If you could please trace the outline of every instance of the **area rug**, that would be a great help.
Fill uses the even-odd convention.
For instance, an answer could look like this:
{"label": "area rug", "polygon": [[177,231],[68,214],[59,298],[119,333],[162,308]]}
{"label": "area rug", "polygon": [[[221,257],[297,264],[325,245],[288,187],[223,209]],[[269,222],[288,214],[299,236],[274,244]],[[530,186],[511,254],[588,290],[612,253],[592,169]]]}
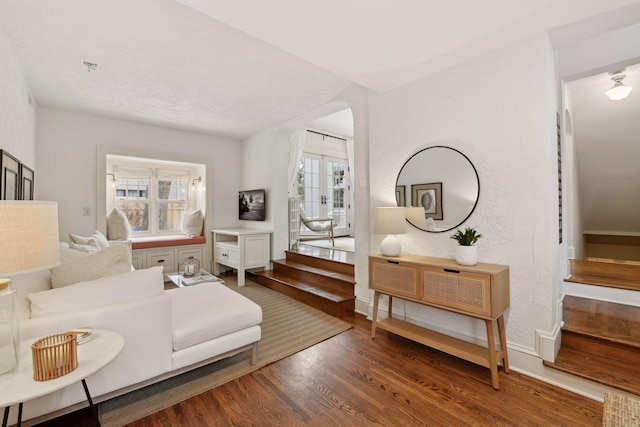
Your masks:
{"label": "area rug", "polygon": [[249,351],[211,364],[150,386],[104,402],[99,405],[101,424],[105,427],[121,426],[154,413],[249,373],[325,340],[349,329],[351,325],[247,279],[245,287],[237,287],[235,277],[224,277],[226,285],[260,305],[263,311],[262,338],[259,347],[259,359],[256,365],[249,364]]}
{"label": "area rug", "polygon": [[330,239],[305,240],[300,242],[300,244],[304,245],[344,251],[350,252],[354,252],[355,243],[355,239],[350,237],[341,237],[335,239],[335,246],[332,246]]}

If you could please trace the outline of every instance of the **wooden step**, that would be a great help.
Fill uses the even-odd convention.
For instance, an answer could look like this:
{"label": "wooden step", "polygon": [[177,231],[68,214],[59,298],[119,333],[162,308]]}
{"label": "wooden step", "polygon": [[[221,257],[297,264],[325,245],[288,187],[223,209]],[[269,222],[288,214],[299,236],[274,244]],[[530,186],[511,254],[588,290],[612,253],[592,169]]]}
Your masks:
{"label": "wooden step", "polygon": [[294,251],[286,251],[286,259],[291,261],[326,270],[344,274],[353,277],[355,273],[353,264],[332,259],[322,258],[312,256]]}
{"label": "wooden step", "polygon": [[636,307],[565,295],[563,302],[563,312],[564,324],[562,328],[562,339],[561,348],[554,363],[544,361],[545,365],[603,384],[640,395],[640,367],[637,363],[640,359],[640,307]]}
{"label": "wooden step", "polygon": [[308,285],[313,286],[347,296],[354,296],[354,289],[355,281],[353,277],[346,274],[327,270],[288,260],[273,260],[273,272],[278,276],[282,278],[286,278],[296,282],[304,283]]}
{"label": "wooden step", "polygon": [[634,265],[576,260],[571,260],[571,276],[566,281],[570,282],[624,289],[635,290],[640,291],[640,266]]}
{"label": "wooden step", "polygon": [[305,283],[285,275],[280,275],[274,271],[263,271],[257,273],[257,282],[263,286],[268,287],[336,317],[341,317],[354,314],[355,306],[355,295],[347,295]]}

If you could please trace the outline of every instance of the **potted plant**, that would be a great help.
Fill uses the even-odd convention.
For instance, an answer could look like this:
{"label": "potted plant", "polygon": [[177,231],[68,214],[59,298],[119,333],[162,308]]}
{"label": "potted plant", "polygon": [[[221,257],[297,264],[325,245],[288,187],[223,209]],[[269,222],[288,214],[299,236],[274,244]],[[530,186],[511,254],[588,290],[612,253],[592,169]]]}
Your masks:
{"label": "potted plant", "polygon": [[468,226],[463,232],[459,228],[450,238],[457,241],[459,245],[456,249],[456,253],[455,258],[458,263],[462,265],[476,265],[478,260],[477,249],[474,245],[483,236],[474,229]]}

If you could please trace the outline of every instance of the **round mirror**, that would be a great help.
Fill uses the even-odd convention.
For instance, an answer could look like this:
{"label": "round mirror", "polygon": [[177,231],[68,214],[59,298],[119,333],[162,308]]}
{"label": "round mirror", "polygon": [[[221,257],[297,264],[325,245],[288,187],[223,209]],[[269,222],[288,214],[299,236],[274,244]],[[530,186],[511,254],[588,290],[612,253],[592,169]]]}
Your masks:
{"label": "round mirror", "polygon": [[399,173],[396,183],[396,198],[398,206],[412,207],[406,210],[407,220],[414,226],[427,232],[444,232],[456,228],[468,219],[478,202],[480,187],[477,171],[469,159],[459,151],[449,147],[439,146],[434,146],[419,151],[406,161]]}

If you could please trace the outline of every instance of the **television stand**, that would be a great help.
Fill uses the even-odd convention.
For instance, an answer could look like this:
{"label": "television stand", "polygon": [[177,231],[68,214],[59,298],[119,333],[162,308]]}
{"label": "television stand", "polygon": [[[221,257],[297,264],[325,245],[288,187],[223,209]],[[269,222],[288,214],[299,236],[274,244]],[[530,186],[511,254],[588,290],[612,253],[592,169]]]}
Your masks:
{"label": "television stand", "polygon": [[211,261],[213,274],[217,276],[220,274],[220,264],[237,270],[237,280],[238,286],[244,286],[245,282],[245,271],[249,269],[260,268],[267,268],[270,263],[270,241],[271,231],[255,229],[235,228],[231,229],[212,229],[213,240],[212,247],[213,256]]}

